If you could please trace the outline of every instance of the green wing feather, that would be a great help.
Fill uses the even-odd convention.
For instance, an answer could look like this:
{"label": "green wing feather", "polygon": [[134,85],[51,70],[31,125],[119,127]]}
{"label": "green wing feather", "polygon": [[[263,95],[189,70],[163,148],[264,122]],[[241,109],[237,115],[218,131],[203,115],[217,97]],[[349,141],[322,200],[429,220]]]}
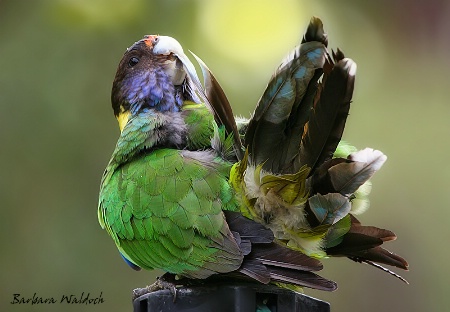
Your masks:
{"label": "green wing feather", "polygon": [[[102,190],[100,208],[103,212],[103,221],[109,233],[125,256],[140,267],[148,269],[160,268],[169,272],[195,278],[204,278],[216,272],[227,272],[235,270],[240,266],[243,256],[229,230],[221,208],[235,209],[236,205],[231,194],[231,190],[226,177],[222,176],[213,165],[204,166],[202,152],[186,152],[170,149],[160,149],[124,164],[117,169]],[[220,160],[212,164],[220,167]]]}

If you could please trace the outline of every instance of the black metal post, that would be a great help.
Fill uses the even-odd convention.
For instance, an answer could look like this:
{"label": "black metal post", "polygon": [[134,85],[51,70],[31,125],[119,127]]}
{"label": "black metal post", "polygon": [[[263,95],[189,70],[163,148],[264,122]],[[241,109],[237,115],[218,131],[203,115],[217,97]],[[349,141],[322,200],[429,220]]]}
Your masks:
{"label": "black metal post", "polygon": [[173,294],[168,290],[163,290],[144,295],[134,300],[133,304],[134,312],[242,312],[252,312],[256,311],[267,312],[330,312],[330,307],[329,303],[298,293],[285,289],[269,285],[237,284],[224,284],[220,285],[196,286],[178,288],[175,300]]}

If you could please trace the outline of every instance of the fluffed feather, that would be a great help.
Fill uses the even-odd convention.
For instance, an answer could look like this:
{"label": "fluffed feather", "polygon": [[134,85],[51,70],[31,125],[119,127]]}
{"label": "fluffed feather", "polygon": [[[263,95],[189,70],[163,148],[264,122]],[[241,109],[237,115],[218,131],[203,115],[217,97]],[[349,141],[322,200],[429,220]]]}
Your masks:
{"label": "fluffed feather", "polygon": [[[370,190],[370,179],[386,160],[386,156],[379,151],[368,148],[360,151],[346,144],[340,144],[351,102],[356,74],[356,64],[339,49],[330,56],[326,51],[327,39],[320,20],[313,18],[300,47],[296,48],[281,64],[273,75],[248,125],[240,125],[241,133],[245,133],[244,142],[248,156],[233,167],[231,182],[243,196],[244,212],[271,228],[276,238],[288,247],[314,257],[323,257],[327,255],[344,255],[353,260],[380,266],[377,262],[396,266],[403,269],[407,268],[406,261],[380,247],[383,243],[396,237],[391,231],[360,225],[350,213],[367,208],[367,194]],[[290,192],[286,186],[300,188],[301,183],[295,183],[292,177],[307,169],[305,192]],[[289,201],[293,194],[301,195],[301,200]],[[361,209],[353,208],[359,202]],[[285,191],[291,196],[281,196]]]}

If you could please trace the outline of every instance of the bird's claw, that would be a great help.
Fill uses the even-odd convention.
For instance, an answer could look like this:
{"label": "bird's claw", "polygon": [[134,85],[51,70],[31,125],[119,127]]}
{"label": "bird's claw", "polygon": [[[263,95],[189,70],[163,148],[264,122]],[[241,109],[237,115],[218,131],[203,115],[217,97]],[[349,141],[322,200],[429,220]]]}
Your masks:
{"label": "bird's claw", "polygon": [[173,296],[173,300],[175,303],[177,293],[175,276],[173,275],[164,274],[163,276],[157,278],[157,279],[154,283],[143,288],[138,288],[133,290],[132,297],[133,301],[139,297],[159,290],[163,290],[167,289],[170,290],[170,291]]}

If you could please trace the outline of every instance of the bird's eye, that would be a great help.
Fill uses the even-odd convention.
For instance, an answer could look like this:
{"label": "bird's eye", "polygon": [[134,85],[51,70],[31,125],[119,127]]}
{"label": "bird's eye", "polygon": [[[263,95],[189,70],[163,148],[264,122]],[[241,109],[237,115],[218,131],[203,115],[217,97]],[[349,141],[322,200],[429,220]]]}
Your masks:
{"label": "bird's eye", "polygon": [[159,41],[159,37],[157,35],[153,40],[153,42],[154,44],[158,42]]}
{"label": "bird's eye", "polygon": [[128,62],[128,65],[131,67],[136,66],[134,65],[138,64],[139,60],[140,59],[136,57],[132,57]]}

